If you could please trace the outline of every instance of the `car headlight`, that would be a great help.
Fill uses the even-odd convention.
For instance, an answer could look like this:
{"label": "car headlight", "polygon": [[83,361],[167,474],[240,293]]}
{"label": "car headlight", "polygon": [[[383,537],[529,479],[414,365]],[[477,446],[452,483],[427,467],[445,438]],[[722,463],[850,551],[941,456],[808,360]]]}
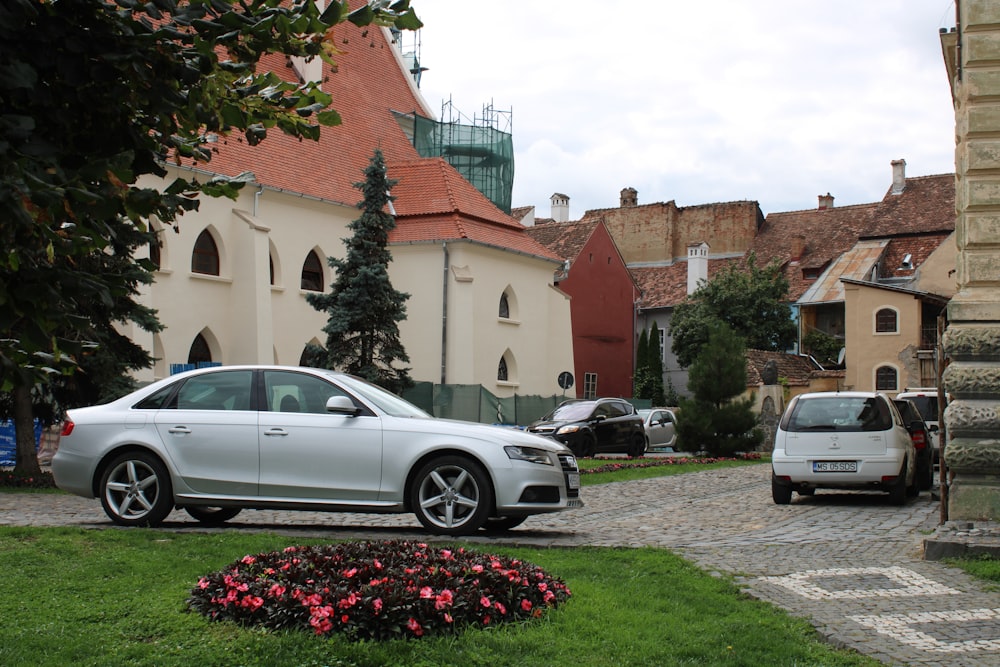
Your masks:
{"label": "car headlight", "polygon": [[565,434],[578,432],[581,428],[581,426],[577,424],[573,424],[571,425],[567,425],[559,428],[556,432],[557,435],[561,434]]}
{"label": "car headlight", "polygon": [[533,463],[548,465],[554,465],[552,460],[548,451],[531,447],[508,445],[504,449],[510,459],[525,461]]}

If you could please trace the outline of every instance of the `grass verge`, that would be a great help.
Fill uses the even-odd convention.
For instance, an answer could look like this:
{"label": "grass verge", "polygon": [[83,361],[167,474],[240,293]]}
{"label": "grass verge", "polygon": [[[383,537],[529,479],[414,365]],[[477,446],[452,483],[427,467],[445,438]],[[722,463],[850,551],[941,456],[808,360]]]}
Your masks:
{"label": "grass verge", "polygon": [[0,618],[4,618],[4,639],[0,644],[0,665],[19,665],[335,665],[343,667],[386,665],[428,666],[583,665],[879,665],[874,660],[824,644],[809,625],[765,603],[746,598],[727,578],[713,577],[665,550],[593,548],[552,549],[488,548],[492,551],[525,559],[564,579],[574,595],[565,606],[529,623],[429,639],[354,643],[297,632],[270,632],[213,622],[186,610],[185,600],[198,578],[245,555],[319,541],[241,532],[177,535],[161,531],[13,528],[0,526],[0,561],[7,565],[0,586]]}

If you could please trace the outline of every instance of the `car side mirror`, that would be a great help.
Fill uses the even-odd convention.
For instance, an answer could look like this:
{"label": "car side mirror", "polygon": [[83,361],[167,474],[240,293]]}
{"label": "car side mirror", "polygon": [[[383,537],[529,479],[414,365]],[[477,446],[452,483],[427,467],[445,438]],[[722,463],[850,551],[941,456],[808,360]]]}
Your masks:
{"label": "car side mirror", "polygon": [[326,411],[329,413],[340,414],[355,417],[360,412],[351,399],[346,396],[331,396],[326,403]]}

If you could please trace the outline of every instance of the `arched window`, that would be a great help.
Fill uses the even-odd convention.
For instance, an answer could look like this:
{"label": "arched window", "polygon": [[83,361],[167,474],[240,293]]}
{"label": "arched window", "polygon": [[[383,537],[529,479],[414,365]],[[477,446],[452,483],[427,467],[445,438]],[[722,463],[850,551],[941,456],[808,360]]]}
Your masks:
{"label": "arched window", "polygon": [[508,381],[508,370],[506,360],[504,357],[501,357],[499,361],[498,367],[497,378],[498,381]]}
{"label": "arched window", "polygon": [[208,343],[202,334],[198,334],[193,341],[189,351],[188,360],[188,364],[196,364],[212,361],[211,352]]}
{"label": "arched window", "polygon": [[195,273],[218,276],[220,273],[220,265],[218,247],[211,233],[207,230],[203,230],[197,238],[192,255],[191,270]]}
{"label": "arched window", "polygon": [[499,318],[510,319],[510,307],[508,297],[506,293],[503,293],[500,298],[499,307]]}
{"label": "arched window", "polygon": [[876,312],[875,319],[875,329],[876,333],[896,333],[898,330],[898,316],[896,311],[891,308],[881,308]]}
{"label": "arched window", "polygon": [[323,292],[323,273],[321,260],[314,250],[309,252],[303,264],[301,275],[301,289],[310,291]]}
{"label": "arched window", "polygon": [[897,391],[898,387],[898,374],[896,369],[890,366],[882,366],[876,369],[875,380],[875,387],[876,391]]}
{"label": "arched window", "polygon": [[269,255],[269,284],[273,286],[275,283],[275,275],[274,262],[273,255]]}

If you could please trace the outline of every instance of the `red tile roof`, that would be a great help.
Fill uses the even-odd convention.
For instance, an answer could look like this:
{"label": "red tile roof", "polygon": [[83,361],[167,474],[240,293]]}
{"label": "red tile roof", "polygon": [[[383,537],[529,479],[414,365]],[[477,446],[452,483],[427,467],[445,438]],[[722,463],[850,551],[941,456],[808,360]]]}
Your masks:
{"label": "red tile roof", "polygon": [[527,228],[527,234],[549,249],[556,255],[563,259],[574,261],[592,235],[598,224],[599,220],[588,220],[562,223],[551,222]]}
{"label": "red tile roof", "polygon": [[758,386],[763,383],[762,374],[765,364],[773,359],[777,365],[779,378],[784,378],[790,386],[808,386],[810,379],[814,372],[820,370],[806,358],[798,355],[781,352],[748,349],[746,353],[747,371],[747,386]]}
{"label": "red tile roof", "polygon": [[[643,267],[631,267],[630,271],[636,283],[642,292],[641,309],[672,307],[684,301],[687,296],[687,287],[688,265],[686,261],[679,261],[667,266]],[[742,261],[742,258],[708,259],[708,279],[730,264]]]}
{"label": "red tile roof", "polygon": [[[363,198],[354,184],[364,180],[363,172],[377,147],[383,152],[390,177],[400,181],[391,194],[396,198],[397,228],[390,236],[390,242],[434,241],[461,238],[555,260],[553,254],[525,234],[519,222],[498,209],[441,158],[421,158],[396,119],[396,113],[433,116],[397,61],[396,48],[381,28],[360,29],[346,21],[335,28],[336,46],[344,52],[336,58],[336,70],[323,63],[323,89],[333,97],[332,107],[343,117],[341,126],[321,128],[319,141],[297,140],[271,128],[264,143],[252,148],[237,134],[219,138],[212,161],[203,168],[231,176],[251,170],[259,184],[353,206]],[[297,74],[282,54],[271,54],[261,59],[261,68],[269,68],[287,80],[297,80]]]}

